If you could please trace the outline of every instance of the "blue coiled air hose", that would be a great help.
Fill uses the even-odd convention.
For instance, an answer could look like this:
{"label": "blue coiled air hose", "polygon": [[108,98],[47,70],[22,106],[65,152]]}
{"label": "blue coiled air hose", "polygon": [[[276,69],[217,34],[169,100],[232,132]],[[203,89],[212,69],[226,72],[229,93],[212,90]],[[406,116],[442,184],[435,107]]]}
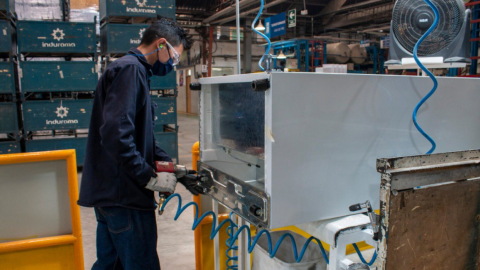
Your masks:
{"label": "blue coiled air hose", "polygon": [[261,0],[261,4],[260,9],[255,19],[252,24],[252,28],[254,32],[263,37],[267,41],[268,45],[266,52],[262,57],[259,62],[259,64],[258,64],[262,71],[265,71],[265,69],[262,65],[263,62],[265,57],[270,51],[272,45],[270,40],[266,35],[255,29],[255,26],[261,15],[263,11],[264,7],[264,0]]}
{"label": "blue coiled air hose", "polygon": [[[231,213],[229,218],[221,222],[217,228],[216,225],[216,214],[212,211],[208,211],[199,217],[199,206],[194,202],[190,202],[183,206],[181,196],[178,194],[174,194],[169,196],[160,209],[160,211],[164,211],[165,207],[173,198],[178,198],[178,208],[174,220],[177,220],[186,209],[192,205],[195,209],[195,215],[192,230],[194,230],[198,227],[202,220],[208,216],[213,216],[213,222],[210,237],[213,240],[223,226],[227,223],[231,224],[227,229],[227,233],[229,233],[229,237],[227,241],[228,251],[239,249],[234,245],[240,234],[245,230],[248,236],[247,240],[248,252],[251,254],[259,239],[262,235],[266,235],[269,247],[268,252],[271,258],[275,257],[281,244],[287,237],[291,239],[295,261],[297,262],[301,262],[310,243],[315,242],[317,243],[327,264],[329,264],[329,260],[325,250],[320,240],[314,237],[311,237],[306,241],[299,255],[296,243],[292,234],[286,233],[282,235],[274,248],[271,237],[270,232],[266,230],[262,230],[256,234],[253,240],[252,239],[250,229],[247,225],[241,226],[233,236],[233,229],[238,227],[235,222],[231,218],[233,213]],[[231,262],[238,260],[238,257],[234,256],[229,256],[229,260],[227,261],[227,265],[228,269],[237,269],[238,266],[234,265],[228,265]],[[361,260],[368,265],[372,265],[377,257],[375,253],[370,263],[366,263],[359,249],[354,245]],[[229,232],[229,228],[232,230]]]}
{"label": "blue coiled air hose", "polygon": [[[233,239],[234,235],[234,229],[238,227],[236,224],[231,223],[229,227],[228,226],[226,232],[229,237],[226,242],[226,244],[228,248],[226,252],[227,260],[226,262],[227,270],[237,270],[239,266],[234,263],[238,260],[238,256],[235,256],[228,254],[232,251],[238,251],[238,247],[233,244],[230,243],[235,240]],[[232,216],[233,216],[234,212],[230,212],[229,219],[233,220]]]}
{"label": "blue coiled air hose", "polygon": [[431,78],[434,84],[432,89],[417,105],[414,110],[413,115],[413,120],[416,127],[419,132],[431,143],[432,147],[426,154],[432,154],[436,148],[436,144],[432,137],[427,134],[419,125],[417,119],[417,114],[421,106],[434,94],[438,87],[438,82],[433,73],[428,70],[421,62],[418,57],[418,50],[421,44],[434,30],[437,26],[439,21],[439,12],[436,6],[429,0],[424,0],[433,10],[435,14],[435,19],[433,24],[423,36],[419,40],[415,45],[413,54],[415,61],[420,68]]}
{"label": "blue coiled air hose", "polygon": [[[228,247],[231,249],[244,229],[248,235],[248,252],[251,253],[256,245],[260,237],[265,234],[268,239],[269,249],[269,254],[272,259],[275,256],[281,244],[286,237],[289,237],[292,241],[294,253],[294,256],[297,262],[301,261],[308,246],[312,241],[317,242],[327,263],[328,263],[328,257],[324,248],[319,239],[312,237],[309,238],[303,247],[301,252],[299,255],[298,253],[295,241],[292,235],[289,233],[284,234],[272,250],[272,242],[270,232],[263,230],[256,234],[256,235],[252,243],[250,228],[247,225],[241,226],[233,236],[229,238]],[[230,223],[230,227],[238,227],[233,220],[229,218],[221,222],[217,228],[216,225],[216,214],[212,211],[208,211],[198,218],[199,208],[197,203],[191,201],[182,207],[182,200],[180,194],[174,194],[169,196],[160,209],[160,211],[163,211],[167,204],[174,198],[178,198],[178,205],[177,212],[173,220],[177,220],[186,209],[192,205],[195,209],[195,215],[192,230],[194,230],[198,227],[202,220],[208,216],[213,216],[213,222],[210,237],[213,240],[220,230],[226,223]]]}

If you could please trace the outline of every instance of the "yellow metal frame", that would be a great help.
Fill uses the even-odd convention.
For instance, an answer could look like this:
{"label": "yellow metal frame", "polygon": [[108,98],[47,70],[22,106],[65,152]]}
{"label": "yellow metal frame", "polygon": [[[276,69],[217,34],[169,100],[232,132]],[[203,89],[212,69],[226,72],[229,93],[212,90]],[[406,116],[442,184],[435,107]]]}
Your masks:
{"label": "yellow metal frame", "polygon": [[79,206],[77,205],[78,193],[77,167],[75,150],[62,150],[60,151],[40,152],[30,153],[12,154],[0,155],[0,165],[40,162],[59,160],[66,160],[67,167],[71,217],[72,225],[72,233],[73,234],[17,241],[5,243],[0,243],[0,256],[8,253],[19,252],[17,253],[38,249],[62,246],[69,246],[73,245],[74,261],[75,269],[80,270],[84,270],[84,266],[83,247]]}

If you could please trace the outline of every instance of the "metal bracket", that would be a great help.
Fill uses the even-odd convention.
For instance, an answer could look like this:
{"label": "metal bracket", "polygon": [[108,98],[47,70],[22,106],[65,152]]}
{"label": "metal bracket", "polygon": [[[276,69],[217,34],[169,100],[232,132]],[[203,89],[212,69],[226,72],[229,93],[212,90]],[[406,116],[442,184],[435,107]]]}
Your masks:
{"label": "metal bracket", "polygon": [[204,163],[199,162],[199,174],[202,175],[200,184],[209,196],[234,212],[239,216],[245,219],[250,223],[258,227],[267,228],[269,227],[270,203],[270,197],[262,190],[252,186],[242,181],[211,167]]}

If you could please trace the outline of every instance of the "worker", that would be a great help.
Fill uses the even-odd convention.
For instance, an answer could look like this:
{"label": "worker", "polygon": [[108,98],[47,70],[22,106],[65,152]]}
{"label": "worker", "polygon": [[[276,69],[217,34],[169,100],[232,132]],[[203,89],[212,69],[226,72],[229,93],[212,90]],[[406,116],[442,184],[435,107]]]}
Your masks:
{"label": "worker", "polygon": [[286,62],[285,60],[281,60],[277,69],[283,71],[284,71],[286,66]]}
{"label": "worker", "polygon": [[[191,48],[193,42],[191,35],[174,21],[166,19],[159,19],[146,29],[139,46],[130,50],[127,55],[110,64],[99,81],[96,90],[86,150],[86,154],[78,204],[85,207],[94,207],[97,223],[97,260],[91,270],[117,269],[134,270],[160,270],[160,264],[157,252],[157,231],[155,211],[156,207],[154,191],[173,193],[178,180],[172,175],[167,179],[158,179],[154,169],[154,161],[171,161],[170,157],[159,147],[154,137],[155,103],[150,99],[150,79],[152,75],[165,76],[178,64],[183,51]],[[189,178],[177,179],[193,194],[198,195],[199,190],[191,183]],[[158,185],[151,191],[145,187],[152,181]]]}

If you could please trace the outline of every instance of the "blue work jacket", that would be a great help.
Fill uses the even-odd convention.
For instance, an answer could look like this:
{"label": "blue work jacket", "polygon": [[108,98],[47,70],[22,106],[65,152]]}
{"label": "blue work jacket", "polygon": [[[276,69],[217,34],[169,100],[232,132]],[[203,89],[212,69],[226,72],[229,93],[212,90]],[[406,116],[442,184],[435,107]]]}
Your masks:
{"label": "blue work jacket", "polygon": [[[87,207],[98,207],[119,206],[132,209],[147,210],[155,209],[154,192],[144,188],[151,178],[156,176],[154,166],[154,161],[171,161],[170,157],[159,147],[154,137],[155,104],[151,101],[150,92],[150,78],[152,74],[152,67],[138,49],[132,48],[127,55],[110,64],[99,81],[96,90],[91,119],[78,204]],[[164,75],[171,71],[170,67],[162,66]]]}

